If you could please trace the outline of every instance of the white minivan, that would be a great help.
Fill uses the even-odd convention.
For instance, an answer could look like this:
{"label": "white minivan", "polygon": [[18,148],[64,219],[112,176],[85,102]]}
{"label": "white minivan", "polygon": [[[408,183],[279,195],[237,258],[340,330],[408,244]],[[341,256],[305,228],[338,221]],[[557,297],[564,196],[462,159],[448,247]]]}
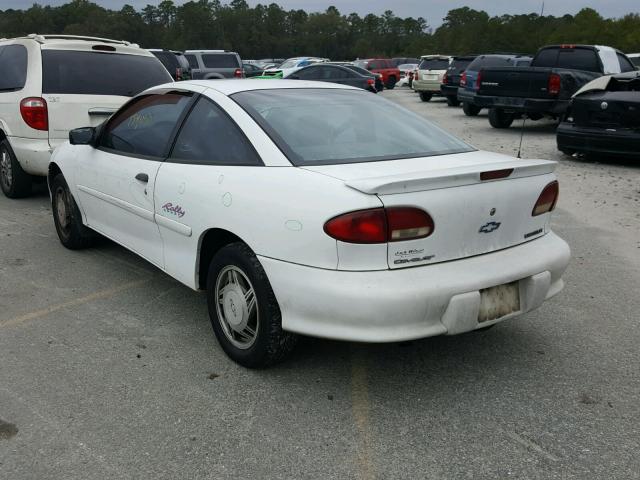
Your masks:
{"label": "white minivan", "polygon": [[98,126],[126,101],[146,89],[173,80],[156,56],[134,44],[127,42],[99,38],[64,35],[32,35],[21,38],[0,40],[0,143],[0,186],[6,197],[17,198],[30,195],[33,176],[46,176],[51,153],[58,145],[67,140],[69,130],[86,125]]}

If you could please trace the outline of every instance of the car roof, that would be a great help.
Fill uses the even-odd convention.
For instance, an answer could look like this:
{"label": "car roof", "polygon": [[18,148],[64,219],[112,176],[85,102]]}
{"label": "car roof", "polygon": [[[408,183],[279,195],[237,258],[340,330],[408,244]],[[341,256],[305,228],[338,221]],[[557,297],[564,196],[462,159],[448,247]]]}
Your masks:
{"label": "car roof", "polygon": [[361,89],[354,87],[326,82],[306,81],[307,80],[265,79],[216,79],[212,80],[192,80],[176,82],[155,86],[146,91],[165,90],[168,88],[192,90],[189,87],[200,87],[192,89],[199,91],[201,87],[209,88],[228,96],[239,92],[261,90],[296,89],[304,88],[325,89],[344,89],[361,91]]}
{"label": "car roof", "polygon": [[140,48],[138,44],[128,42],[128,41],[97,37],[57,34],[31,34],[26,36],[9,39],[3,39],[0,41],[30,41],[37,42],[44,49],[76,50],[91,51],[95,45],[108,45],[109,50],[111,50],[115,53],[121,53],[145,56],[153,56],[147,50]]}

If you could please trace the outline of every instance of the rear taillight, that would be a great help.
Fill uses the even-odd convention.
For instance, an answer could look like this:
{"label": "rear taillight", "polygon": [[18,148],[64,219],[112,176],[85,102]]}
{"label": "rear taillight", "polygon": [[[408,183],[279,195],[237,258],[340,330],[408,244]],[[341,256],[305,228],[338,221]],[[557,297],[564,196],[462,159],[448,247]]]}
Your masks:
{"label": "rear taillight", "polygon": [[537,216],[554,210],[559,194],[559,186],[558,181],[553,181],[546,186],[543,190],[538,199],[532,211],[532,216]]}
{"label": "rear taillight", "polygon": [[466,72],[463,72],[460,78],[460,86],[462,87],[466,86],[467,80],[467,76]]}
{"label": "rear taillight", "polygon": [[476,78],[475,87],[476,90],[479,90],[481,86],[482,78],[482,71],[479,71]]}
{"label": "rear taillight", "polygon": [[552,95],[556,95],[560,93],[561,85],[561,77],[557,74],[553,73],[549,76],[548,83],[548,93]]}
{"label": "rear taillight", "polygon": [[372,78],[368,78],[367,80],[367,84],[371,86],[372,86],[376,83],[375,82]]}
{"label": "rear taillight", "polygon": [[234,77],[237,78],[243,78],[243,73],[242,69],[239,69],[239,68],[234,71]]}
{"label": "rear taillight", "polygon": [[434,223],[430,215],[421,209],[410,207],[392,207],[390,208],[377,208],[346,213],[333,218],[325,223],[324,230],[331,237],[341,241],[349,243],[370,244],[409,240],[427,237],[434,231]]}
{"label": "rear taillight", "polygon": [[449,78],[447,73],[445,73],[442,78],[442,84],[448,84],[449,82]]}
{"label": "rear taillight", "polygon": [[183,80],[182,79],[182,69],[179,67],[177,67],[176,70],[176,77],[175,77],[177,81]]}
{"label": "rear taillight", "polygon": [[37,97],[29,97],[24,99],[20,103],[20,113],[25,123],[30,127],[37,130],[48,131],[48,118],[47,103],[43,98]]}

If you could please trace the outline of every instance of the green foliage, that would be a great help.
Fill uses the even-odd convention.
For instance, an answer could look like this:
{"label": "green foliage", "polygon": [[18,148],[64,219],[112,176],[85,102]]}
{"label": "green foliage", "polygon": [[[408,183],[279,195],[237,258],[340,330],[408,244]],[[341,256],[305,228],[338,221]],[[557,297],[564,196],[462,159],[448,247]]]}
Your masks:
{"label": "green foliage", "polygon": [[640,51],[640,15],[632,13],[618,19],[605,19],[593,9],[585,8],[574,16],[553,17],[528,14],[490,17],[486,12],[464,7],[449,11],[440,27],[432,31],[424,18],[401,18],[388,11],[379,16],[372,14],[362,17],[354,13],[343,15],[333,6],[323,12],[309,13],[302,10],[286,10],[274,3],[252,7],[244,0],[233,0],[224,4],[217,0],[193,0],[177,6],[172,0],[162,0],[157,6],[149,5],[139,11],[127,4],[118,11],[106,9],[88,0],[72,0],[59,7],[34,5],[26,10],[0,10],[0,37],[15,37],[33,33],[61,33],[125,39],[149,48],[158,47],[177,49],[223,48],[238,51],[243,58],[284,57],[299,55],[316,55],[339,60],[377,56],[417,56],[430,53],[457,54],[503,51],[533,53],[542,45],[554,43],[577,43],[610,45],[627,52]]}

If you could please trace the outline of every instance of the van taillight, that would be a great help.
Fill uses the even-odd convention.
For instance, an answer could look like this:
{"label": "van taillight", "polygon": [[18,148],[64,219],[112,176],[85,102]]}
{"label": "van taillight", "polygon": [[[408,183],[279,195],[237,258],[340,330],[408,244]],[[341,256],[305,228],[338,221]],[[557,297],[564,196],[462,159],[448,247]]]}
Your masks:
{"label": "van taillight", "polygon": [[20,113],[25,123],[30,127],[37,130],[48,131],[48,116],[47,103],[43,98],[37,97],[29,97],[24,99],[20,103]]}
{"label": "van taillight", "polygon": [[552,95],[556,95],[560,93],[561,85],[561,79],[560,75],[553,73],[549,76],[548,83],[548,93]]}
{"label": "van taillight", "polygon": [[465,85],[466,87],[467,80],[467,76],[466,72],[463,72],[460,78],[460,86],[464,87]]}
{"label": "van taillight", "polygon": [[481,86],[482,78],[482,71],[479,71],[476,78],[475,87],[476,90],[479,90]]}
{"label": "van taillight", "polygon": [[178,81],[182,80],[182,69],[179,67],[177,67],[176,70],[176,80]]}
{"label": "van taillight", "polygon": [[239,69],[239,68],[234,71],[234,77],[239,78],[243,78],[243,73],[242,69]]}
{"label": "van taillight", "polygon": [[554,210],[559,194],[559,186],[558,181],[553,181],[546,186],[543,190],[538,199],[532,211],[532,216],[537,216]]}
{"label": "van taillight", "polygon": [[376,208],[346,213],[333,218],[325,223],[324,230],[330,237],[348,243],[371,244],[410,240],[427,237],[434,231],[434,222],[428,213],[420,209],[412,207],[391,207],[389,208]]}
{"label": "van taillight", "polygon": [[444,73],[444,74],[442,78],[442,84],[448,84],[449,82],[449,78],[447,73]]}

